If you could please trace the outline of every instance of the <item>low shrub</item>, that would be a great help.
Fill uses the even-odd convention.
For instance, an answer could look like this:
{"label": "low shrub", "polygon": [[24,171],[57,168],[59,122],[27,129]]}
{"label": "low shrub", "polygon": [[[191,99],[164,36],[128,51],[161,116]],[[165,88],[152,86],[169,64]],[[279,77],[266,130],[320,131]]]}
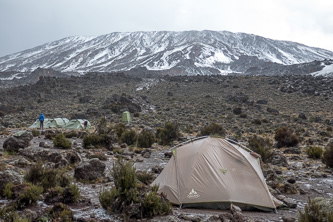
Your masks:
{"label": "low shrub", "polygon": [[200,134],[203,136],[208,135],[215,135],[223,137],[225,136],[225,131],[222,125],[221,125],[214,123],[209,124],[211,125],[206,126],[202,129]]}
{"label": "low shrub", "polygon": [[22,209],[34,203],[41,198],[40,197],[40,196],[43,192],[43,187],[34,185],[29,183],[28,183],[26,188],[24,188],[23,192],[19,194],[19,196],[16,201],[17,207],[18,209]]}
{"label": "low shrub", "polygon": [[[166,215],[171,213],[172,212],[172,208],[171,205],[164,196],[159,194],[154,190],[157,190],[153,188],[152,191],[146,194],[143,201],[143,216],[146,217],[152,217],[158,215]],[[158,186],[157,189],[158,191]]]}
{"label": "low shrub", "polygon": [[286,127],[282,127],[277,129],[276,129],[274,138],[277,142],[277,146],[278,148],[285,147],[290,147],[298,145],[299,141],[299,139],[294,132],[294,130],[290,128]]}
{"label": "low shrub", "polygon": [[106,134],[99,135],[95,134],[86,134],[83,138],[83,147],[86,148],[90,148],[91,146],[104,147],[108,149],[110,149],[112,145],[115,141],[115,138],[110,135]]}
{"label": "low shrub", "polygon": [[43,165],[41,161],[38,161],[38,162],[30,167],[29,172],[28,170],[24,176],[24,180],[31,183],[36,184],[40,182],[41,182],[42,178],[43,178],[43,174],[44,170]]}
{"label": "low shrub", "polygon": [[132,130],[125,130],[122,134],[120,138],[120,142],[122,143],[126,143],[127,145],[131,145],[135,144],[137,139],[137,135],[134,129],[130,129]]}
{"label": "low shrub", "polygon": [[66,138],[69,138],[78,137],[78,132],[73,130],[69,132],[65,132],[64,134]]}
{"label": "low shrub", "polygon": [[6,169],[6,164],[2,162],[0,162],[0,171],[2,171]]}
{"label": "low shrub", "polygon": [[70,203],[77,203],[80,198],[81,197],[79,188],[78,187],[76,184],[72,184],[68,186],[70,187],[65,188],[63,194],[64,198],[63,202],[67,204]]}
{"label": "low shrub", "polygon": [[63,148],[64,149],[68,149],[72,147],[72,145],[71,141],[66,138],[64,134],[60,133],[58,134],[57,134],[53,140],[54,146],[55,147]]}
{"label": "low shrub", "polygon": [[38,161],[37,163],[31,166],[24,176],[24,180],[31,183],[36,185],[40,185],[46,190],[50,188],[58,186],[65,187],[69,185],[71,180],[67,177],[69,176],[64,175],[64,171],[60,169],[56,169],[44,167],[43,166],[41,161]]}
{"label": "low shrub", "polygon": [[55,203],[53,207],[49,209],[48,214],[51,219],[54,219],[50,221],[59,221],[68,222],[73,221],[74,214],[71,210],[66,204],[60,203]]}
{"label": "low shrub", "polygon": [[132,163],[128,162],[123,162],[125,161],[122,160],[118,161],[113,164],[112,175],[114,179],[114,183],[121,197],[126,197],[128,191],[132,189],[136,188],[136,182],[137,184],[136,178],[135,169]]}
{"label": "low shrub", "polygon": [[261,125],[262,123],[263,122],[259,119],[255,119],[254,118],[253,123],[257,125]]}
{"label": "low shrub", "polygon": [[120,194],[117,193],[117,189],[114,187],[109,190],[102,190],[99,195],[99,201],[101,205],[103,208],[108,210],[111,211],[109,208],[110,208],[112,204],[114,199]]}
{"label": "low shrub", "polygon": [[152,145],[155,141],[155,136],[152,132],[145,130],[141,132],[138,136],[138,146],[144,148],[148,148],[152,146]]}
{"label": "low shrub", "polygon": [[171,143],[172,141],[176,140],[180,136],[178,124],[177,123],[173,123],[169,121],[170,122],[165,123],[164,127],[162,128],[158,128],[156,132],[156,138],[160,139],[159,140],[159,143],[163,145],[167,145]]}
{"label": "low shrub", "polygon": [[242,113],[238,116],[241,118],[247,118],[247,114],[243,113]]}
{"label": "low shrub", "polygon": [[102,161],[106,161],[107,159],[107,158],[103,152],[96,152],[88,156],[89,159],[97,158]]}
{"label": "low shrub", "polygon": [[333,222],[333,199],[324,199],[323,197],[319,197],[312,199],[311,200],[309,196],[307,204],[305,205],[304,212],[299,211],[298,221],[301,222],[323,222],[321,221],[329,222]]}
{"label": "low shrub", "polygon": [[311,146],[307,148],[306,151],[306,152],[309,157],[310,158],[315,159],[319,159],[322,155],[324,151],[323,150],[321,147]]}
{"label": "low shrub", "polygon": [[9,182],[10,183],[7,183],[5,187],[3,192],[4,196],[8,199],[12,199],[13,195],[12,188],[14,187],[13,183]]}
{"label": "low shrub", "polygon": [[83,138],[83,144],[84,148],[87,148],[91,146],[100,145],[102,140],[101,136],[100,136],[96,134],[86,134]]}
{"label": "low shrub", "polygon": [[268,163],[272,158],[273,154],[272,145],[271,141],[267,138],[257,137],[259,136],[255,135],[249,139],[249,148],[261,156],[261,158],[264,163]]}
{"label": "low shrub", "polygon": [[119,139],[124,132],[125,132],[126,128],[125,124],[121,123],[116,124],[113,128],[114,129],[116,134],[117,134],[117,135]]}
{"label": "low shrub", "polygon": [[333,168],[333,143],[331,143],[325,147],[325,150],[323,154],[322,159],[323,163],[326,164],[327,167]]}
{"label": "low shrub", "polygon": [[35,137],[42,135],[41,134],[39,130],[33,129],[32,128],[31,132],[34,138]]}
{"label": "low shrub", "polygon": [[149,172],[145,170],[146,171],[137,171],[136,174],[137,179],[143,183],[147,185],[151,184],[153,182],[154,178],[155,178],[153,173],[151,172]]}
{"label": "low shrub", "polygon": [[[108,191],[102,190],[99,195],[99,200],[103,208],[108,210],[109,213],[122,213],[125,221],[130,220],[130,218],[136,218],[149,217],[157,215],[163,215],[171,213],[172,210],[171,205],[163,195],[157,194],[158,187],[143,186],[143,185],[137,182],[135,170],[132,163],[123,161],[124,160],[119,160],[114,163],[112,172],[111,172],[114,179],[115,186]],[[133,210],[126,211],[126,209],[131,209]],[[136,206],[136,209],[132,208]]]}
{"label": "low shrub", "polygon": [[20,217],[16,211],[16,206],[12,204],[10,204],[5,206],[1,208],[0,209],[0,221],[17,222],[30,222],[32,221],[28,219],[23,217]]}

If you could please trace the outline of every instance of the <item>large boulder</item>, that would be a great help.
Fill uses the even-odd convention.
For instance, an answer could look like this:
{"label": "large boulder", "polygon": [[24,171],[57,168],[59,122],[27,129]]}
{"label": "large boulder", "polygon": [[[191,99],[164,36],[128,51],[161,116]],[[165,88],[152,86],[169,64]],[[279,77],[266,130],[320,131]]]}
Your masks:
{"label": "large boulder", "polygon": [[10,137],[4,141],[3,146],[4,150],[10,152],[19,152],[17,151],[21,148],[23,149],[29,146],[30,144],[30,142],[33,138],[33,136],[31,132],[29,131],[19,131],[11,137]]}
{"label": "large boulder", "polygon": [[22,176],[17,172],[13,170],[3,170],[5,171],[0,171],[0,196],[3,195],[3,191],[7,183],[11,182],[12,183],[15,185],[21,184],[22,179],[23,181],[23,176]]}
{"label": "large boulder", "polygon": [[271,162],[273,165],[287,167],[289,165],[287,159],[283,154],[276,152],[274,152],[272,156]]}
{"label": "large boulder", "polygon": [[101,161],[97,158],[94,158],[87,162],[81,162],[75,169],[74,174],[74,178],[80,180],[89,181],[93,181],[104,176],[104,171],[106,167],[106,165]]}

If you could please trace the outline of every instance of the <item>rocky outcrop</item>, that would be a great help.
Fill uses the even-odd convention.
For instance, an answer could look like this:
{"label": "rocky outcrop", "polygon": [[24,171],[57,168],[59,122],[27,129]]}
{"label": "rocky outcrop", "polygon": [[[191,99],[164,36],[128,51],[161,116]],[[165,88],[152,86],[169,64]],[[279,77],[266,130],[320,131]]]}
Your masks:
{"label": "rocky outcrop", "polygon": [[106,167],[106,165],[101,161],[97,158],[94,158],[87,162],[83,162],[76,167],[74,171],[74,178],[78,180],[89,181],[93,181],[98,179],[104,177],[104,171]]}
{"label": "rocky outcrop", "polygon": [[14,170],[11,170],[7,169],[9,170],[0,171],[0,196],[1,196],[4,189],[7,183],[11,182],[12,183],[15,185],[21,184],[21,181],[23,181],[23,176],[19,174],[19,173]]}
{"label": "rocky outcrop", "polygon": [[27,131],[19,131],[12,137],[10,137],[4,141],[3,147],[5,151],[12,152],[18,152],[21,147],[23,149],[26,148],[30,145],[30,142],[33,138],[33,136],[31,132]]}

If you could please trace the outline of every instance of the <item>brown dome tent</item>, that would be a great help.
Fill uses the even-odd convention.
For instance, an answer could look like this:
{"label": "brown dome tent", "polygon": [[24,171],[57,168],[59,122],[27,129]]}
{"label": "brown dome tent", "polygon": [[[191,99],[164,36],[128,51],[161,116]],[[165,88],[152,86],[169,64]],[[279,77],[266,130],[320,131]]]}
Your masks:
{"label": "brown dome tent", "polygon": [[165,193],[170,202],[185,207],[215,208],[220,209],[229,209],[231,203],[240,207],[244,210],[253,210],[257,209],[267,211],[273,211],[281,202],[277,200],[271,195],[265,182],[263,174],[261,170],[259,159],[246,150],[235,144],[221,138],[206,137],[202,139],[193,141],[178,147],[172,148],[173,155],[164,169],[151,185],[159,184],[159,192]]}

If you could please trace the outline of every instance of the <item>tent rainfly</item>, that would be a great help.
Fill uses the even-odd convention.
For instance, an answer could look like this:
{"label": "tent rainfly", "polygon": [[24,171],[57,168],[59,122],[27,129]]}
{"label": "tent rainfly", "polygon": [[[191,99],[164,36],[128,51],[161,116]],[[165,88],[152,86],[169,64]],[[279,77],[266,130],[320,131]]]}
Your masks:
{"label": "tent rainfly", "polygon": [[[57,118],[51,119],[45,118],[44,121],[44,128],[62,128],[70,121],[66,118]],[[28,128],[40,128],[40,121],[38,119]]]}
{"label": "tent rainfly", "polygon": [[126,111],[122,113],[122,121],[125,122],[130,122],[132,119],[129,111]]}
{"label": "tent rainfly", "polygon": [[91,128],[91,124],[88,120],[82,119],[73,119],[71,120],[67,123],[65,128],[68,129],[84,129],[84,122],[87,121],[87,129],[90,129]]}
{"label": "tent rainfly", "polygon": [[[53,119],[44,119],[44,128],[56,128],[75,129],[84,129],[84,124],[83,126],[84,121],[86,121],[88,122],[87,126],[87,130],[91,128],[91,124],[88,120],[82,119],[77,119],[69,120],[66,118],[55,118]],[[28,128],[40,128],[40,122],[38,119]]]}
{"label": "tent rainfly", "polygon": [[241,147],[221,138],[206,137],[206,138],[193,141],[178,147],[172,149],[173,155],[161,173],[151,185],[159,185],[159,193],[165,193],[169,201],[174,204],[178,204],[183,207],[213,208],[218,209],[230,209],[231,203],[238,206],[244,210],[254,210],[273,211],[282,203],[271,195],[265,182],[263,174],[261,170],[259,159]]}

